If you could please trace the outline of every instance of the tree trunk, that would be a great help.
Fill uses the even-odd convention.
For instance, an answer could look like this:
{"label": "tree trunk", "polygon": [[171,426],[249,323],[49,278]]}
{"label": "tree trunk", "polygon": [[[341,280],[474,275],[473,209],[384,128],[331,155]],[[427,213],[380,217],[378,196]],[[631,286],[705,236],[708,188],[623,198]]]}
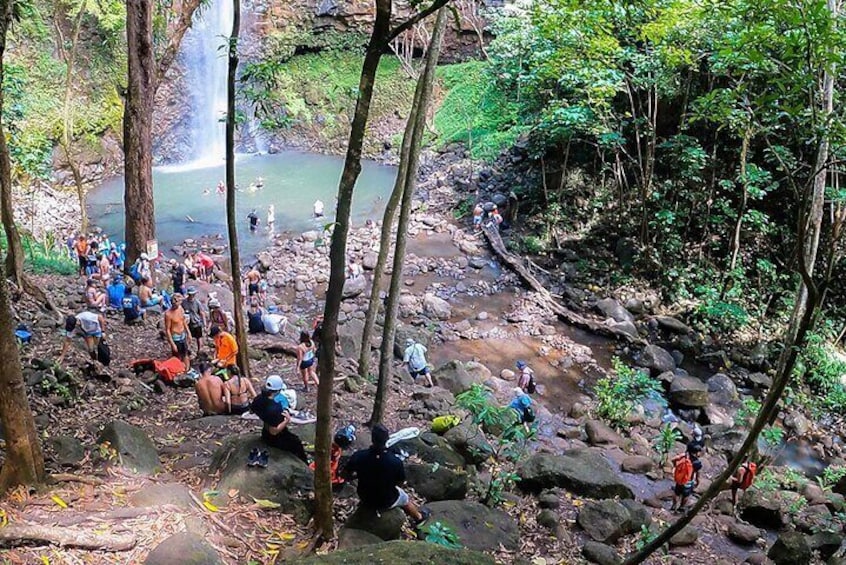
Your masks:
{"label": "tree trunk", "polygon": [[172,64],[175,60],[178,54],[180,45],[185,34],[191,27],[194,14],[204,0],[183,0],[181,3],[178,21],[168,41],[167,45],[159,58],[156,75],[156,89],[163,80]]}
{"label": "tree trunk", "polygon": [[152,176],[152,124],[157,70],[154,57],[153,42],[153,0],[126,0],[127,18],[128,72],[127,93],[124,112],[124,154],[125,190],[124,194],[125,212],[125,234],[127,265],[131,265],[141,253],[146,252],[147,241],[155,238],[155,223]]}
{"label": "tree trunk", "polygon": [[374,425],[382,422],[387,401],[388,385],[392,373],[395,330],[407,237],[407,232],[416,180],[422,142],[425,131],[426,114],[432,95],[435,72],[446,22],[447,10],[439,10],[426,59],[426,66],[418,81],[415,97],[415,105],[411,110],[408,123],[413,123],[412,134],[403,183],[403,193],[397,229],[397,236],[389,294],[386,305],[382,339],[378,382],[370,424]]}
{"label": "tree trunk", "polygon": [[416,90],[411,112],[404,131],[396,180],[384,212],[380,237],[378,257],[376,263],[369,301],[368,310],[366,315],[358,364],[358,375],[362,378],[366,378],[369,372],[371,357],[371,340],[380,304],[380,293],[382,289],[382,278],[390,251],[392,230],[397,209],[402,197],[408,163],[409,152],[413,135],[414,121],[414,111],[419,105],[419,89]]}
{"label": "tree trunk", "polygon": [[751,128],[747,127],[742,140],[740,159],[740,177],[742,185],[742,191],[740,204],[738,210],[738,215],[734,229],[732,243],[732,251],[728,269],[729,273],[735,269],[741,246],[740,242],[743,218],[746,211],[748,200],[747,157],[751,134]]}
{"label": "tree trunk", "polygon": [[346,259],[346,248],[354,186],[361,169],[361,154],[372,98],[377,69],[390,32],[391,0],[376,0],[376,14],[373,30],[366,51],[358,89],[358,96],[351,126],[344,166],[339,185],[336,218],[331,239],[329,286],[326,295],[323,324],[317,405],[317,425],[315,441],[315,495],[316,499],[315,518],[315,528],[324,539],[332,539],[334,535],[330,470],[331,431],[332,425],[332,395],[335,366],[335,346],[338,318],[345,279]]}
{"label": "tree trunk", "polygon": [[234,139],[236,125],[235,94],[238,62],[238,46],[240,27],[240,0],[233,0],[233,19],[231,35],[229,40],[228,49],[227,98],[226,129],[226,208],[231,267],[232,271],[232,289],[234,297],[234,314],[238,347],[237,361],[243,375],[249,378],[250,374],[247,335],[244,319],[243,308],[244,304],[241,284],[240,267],[240,253],[238,241],[236,213],[235,145]]}
{"label": "tree trunk", "polygon": [[[7,243],[7,252],[5,260],[6,271],[19,287],[23,287],[23,268],[24,254],[19,233],[14,220],[11,179],[11,164],[2,119],[2,114],[0,114],[0,217],[2,221]],[[7,33],[12,23],[14,11],[14,0],[0,0],[0,113],[3,107],[3,86],[5,67],[5,54]]]}
{"label": "tree trunk", "polygon": [[[5,455],[5,462],[0,471],[0,494],[13,486],[41,483],[44,479],[44,462],[38,435],[28,400],[22,372],[17,344],[13,333],[15,324],[11,313],[6,275],[0,264],[0,355],[4,361],[3,369],[0,373],[0,419],[6,440]],[[8,183],[8,178],[3,175]]]}

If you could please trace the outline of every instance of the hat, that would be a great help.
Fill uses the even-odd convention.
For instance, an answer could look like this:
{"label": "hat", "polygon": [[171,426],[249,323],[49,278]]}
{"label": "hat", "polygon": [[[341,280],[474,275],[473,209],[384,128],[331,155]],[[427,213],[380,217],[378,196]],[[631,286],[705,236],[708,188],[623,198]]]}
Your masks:
{"label": "hat", "polygon": [[215,299],[210,299],[208,302],[208,307],[211,308],[219,308],[220,304],[219,300]]}
{"label": "hat", "polygon": [[409,338],[405,341],[406,346],[409,346],[414,345],[415,341],[413,340],[415,339]]}
{"label": "hat", "polygon": [[693,435],[694,439],[699,440],[701,440],[703,436],[703,431],[697,425],[693,430]]}
{"label": "hat", "polygon": [[269,391],[280,391],[286,388],[284,383],[282,379],[279,375],[271,375],[267,377],[265,383],[264,388]]}
{"label": "hat", "polygon": [[386,446],[388,440],[390,436],[390,432],[388,430],[383,424],[378,424],[372,428],[371,436],[372,444],[375,446],[382,447]]}
{"label": "hat", "polygon": [[516,363],[516,367],[521,370],[525,368],[527,366],[525,362],[521,360],[518,360]]}
{"label": "hat", "polygon": [[143,253],[140,255],[140,259],[144,260],[148,260],[149,258],[147,254],[148,253]]}
{"label": "hat", "polygon": [[188,287],[187,289],[187,293],[190,297],[190,295],[194,295],[197,293],[197,289],[194,287]]}
{"label": "hat", "polygon": [[169,264],[172,265],[176,265],[177,263],[176,259],[172,258],[169,260]]}

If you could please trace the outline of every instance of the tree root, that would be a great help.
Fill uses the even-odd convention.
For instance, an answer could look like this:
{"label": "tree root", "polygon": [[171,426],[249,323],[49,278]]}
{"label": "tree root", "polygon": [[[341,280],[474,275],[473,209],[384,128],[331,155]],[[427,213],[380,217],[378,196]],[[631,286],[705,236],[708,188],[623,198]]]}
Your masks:
{"label": "tree root", "polygon": [[106,482],[99,478],[90,476],[82,476],[65,473],[57,473],[49,475],[49,480],[54,483],[65,482],[76,482],[96,486],[104,485]]}
{"label": "tree root", "polygon": [[[559,303],[553,296],[533,274],[529,268],[523,264],[522,260],[507,250],[497,228],[492,226],[484,226],[483,232],[494,254],[522,280],[524,284],[538,294],[537,299],[540,304],[550,309],[560,319],[570,325],[587,330],[595,334],[610,337],[634,344],[644,345],[645,341],[640,338],[580,315]],[[532,262],[527,260],[530,265],[535,266]]]}
{"label": "tree root", "polygon": [[135,536],[103,534],[96,534],[90,531],[73,530],[65,527],[53,527],[30,524],[10,524],[0,529],[0,546],[12,547],[31,544],[47,544],[89,550],[97,550],[115,552],[132,550],[136,545],[137,541]]}

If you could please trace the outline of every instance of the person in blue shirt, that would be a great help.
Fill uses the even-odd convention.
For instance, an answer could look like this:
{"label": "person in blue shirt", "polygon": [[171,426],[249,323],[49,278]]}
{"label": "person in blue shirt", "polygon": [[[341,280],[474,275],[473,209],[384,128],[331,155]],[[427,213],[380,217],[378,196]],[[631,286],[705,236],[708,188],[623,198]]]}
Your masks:
{"label": "person in blue shirt", "polygon": [[532,400],[521,388],[514,388],[515,396],[509,405],[509,407],[515,410],[519,418],[519,423],[529,423],[534,420],[534,413],[531,408]]}
{"label": "person in blue shirt", "polygon": [[132,294],[132,289],[126,285],[124,288],[124,296],[121,302],[125,324],[133,324],[145,320],[145,310],[141,307],[141,303],[139,297]]}
{"label": "person in blue shirt", "polygon": [[123,309],[123,299],[125,295],[126,286],[120,276],[115,276],[112,280],[107,288],[108,302],[110,307],[116,309]]}

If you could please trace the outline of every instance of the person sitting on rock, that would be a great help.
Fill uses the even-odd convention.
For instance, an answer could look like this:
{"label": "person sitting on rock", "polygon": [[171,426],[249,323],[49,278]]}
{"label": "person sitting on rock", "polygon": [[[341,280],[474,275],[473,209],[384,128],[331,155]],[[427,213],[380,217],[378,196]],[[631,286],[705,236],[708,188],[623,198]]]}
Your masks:
{"label": "person sitting on rock", "polygon": [[224,331],[219,326],[213,326],[211,330],[210,335],[213,339],[215,347],[215,355],[214,364],[220,368],[228,369],[236,365],[239,348],[236,340],[234,336],[228,332]]}
{"label": "person sitting on rock", "polygon": [[280,403],[276,402],[275,398],[285,386],[283,380],[278,375],[272,375],[266,380],[262,393],[251,402],[250,409],[263,423],[261,438],[268,445],[291,453],[308,464],[306,453],[301,440],[287,428],[292,418],[289,410]]}
{"label": "person sitting on rock", "polygon": [[405,341],[406,348],[404,352],[403,361],[405,363],[410,375],[415,381],[419,376],[424,376],[428,387],[432,387],[433,384],[425,355],[428,348],[410,338]]}
{"label": "person sitting on rock", "polygon": [[250,301],[250,305],[247,313],[248,321],[248,333],[255,334],[264,333],[265,330],[263,318],[267,311],[259,307],[258,299],[254,297]]}
{"label": "person sitting on rock", "polygon": [[108,306],[114,309],[122,309],[122,303],[125,293],[126,286],[121,276],[115,276],[110,282],[107,288]]}
{"label": "person sitting on rock", "polygon": [[701,463],[698,459],[698,455],[702,450],[695,446],[693,448],[676,457],[672,460],[674,467],[673,477],[674,481],[673,498],[671,507],[671,511],[682,511],[685,507],[688,499],[692,494],[699,481],[698,475],[701,468]]}
{"label": "person sitting on rock", "polygon": [[737,470],[733,476],[732,475],[730,486],[732,494],[732,505],[736,507],[738,490],[746,491],[753,483],[757,472],[757,464],[747,459]]}
{"label": "person sitting on rock", "polygon": [[228,414],[239,415],[249,411],[251,402],[257,395],[252,383],[249,378],[243,378],[236,365],[230,368],[230,378],[226,381],[225,385],[228,389],[231,400],[228,406]]}
{"label": "person sitting on rock", "polygon": [[410,500],[409,495],[399,487],[405,482],[405,474],[403,462],[386,447],[390,434],[385,426],[378,424],[372,428],[371,436],[372,444],[370,448],[355,452],[350,458],[343,470],[342,475],[346,480],[358,480],[357,491],[362,505],[377,512],[400,507],[418,526],[430,516],[429,510],[420,508]]}
{"label": "person sitting on rock", "polygon": [[197,394],[200,407],[204,416],[227,414],[231,412],[232,401],[231,396],[231,391],[223,381],[216,375],[213,372],[214,367],[210,364],[204,364],[200,366],[200,377],[195,384],[195,390]]}
{"label": "person sitting on rock", "polygon": [[124,290],[124,295],[121,302],[121,305],[124,317],[124,322],[128,325],[134,324],[144,320],[146,315],[145,310],[141,307],[141,303],[139,297],[133,294],[131,288],[125,285]]}
{"label": "person sitting on rock", "polygon": [[141,302],[141,306],[146,309],[151,307],[158,306],[161,302],[161,296],[155,293],[150,279],[145,277],[141,279],[141,284],[139,288],[138,294]]}
{"label": "person sitting on rock", "polygon": [[224,331],[232,332],[234,328],[234,321],[229,313],[223,310],[219,300],[215,298],[210,298],[207,305],[209,310],[208,323],[210,332],[212,328],[217,327]]}

